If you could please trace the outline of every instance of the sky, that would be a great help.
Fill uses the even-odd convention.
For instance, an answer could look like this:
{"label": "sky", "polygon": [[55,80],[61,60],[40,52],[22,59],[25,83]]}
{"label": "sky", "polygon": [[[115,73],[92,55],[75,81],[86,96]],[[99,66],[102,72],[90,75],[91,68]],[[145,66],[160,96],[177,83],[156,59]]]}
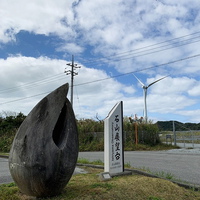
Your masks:
{"label": "sky", "polygon": [[[136,114],[139,118],[143,116],[144,108],[143,88],[135,76],[146,86],[163,77],[167,77],[149,87],[147,93],[147,118],[153,122],[173,120],[187,122],[200,123],[200,117],[200,5],[198,0],[183,0],[179,1],[169,0],[114,0],[76,0],[36,0],[32,1],[20,0],[0,0],[0,114],[17,113],[21,112],[27,115],[37,103],[49,93],[67,82],[71,85],[71,76],[64,73],[72,68],[67,64],[72,63],[72,54],[74,58],[74,63],[78,66],[75,70],[73,93],[73,106],[75,114],[78,119],[105,119],[112,108],[118,101],[123,101],[123,112],[124,116],[132,117]],[[70,90],[66,96],[71,99]]]}

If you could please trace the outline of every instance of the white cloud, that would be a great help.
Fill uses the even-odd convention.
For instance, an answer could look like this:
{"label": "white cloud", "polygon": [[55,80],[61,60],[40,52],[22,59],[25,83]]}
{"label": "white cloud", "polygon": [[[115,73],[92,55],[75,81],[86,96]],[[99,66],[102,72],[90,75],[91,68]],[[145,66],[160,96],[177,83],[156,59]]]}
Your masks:
{"label": "white cloud", "polygon": [[[190,109],[194,106],[195,107],[199,101],[199,97],[198,99],[199,93],[198,89],[199,87],[199,82],[196,80],[191,78],[183,77],[177,77],[179,78],[169,76],[162,80],[154,84],[148,88],[147,97],[147,109],[149,116],[149,118],[151,118],[151,114],[156,113],[168,115],[171,115],[171,118],[174,114],[178,114],[183,113],[185,109]],[[157,75],[156,77],[147,79],[147,83],[144,83],[147,85],[151,83],[156,80],[160,79],[164,75]],[[144,105],[144,99],[139,106]],[[192,119],[196,122],[198,120],[194,119]],[[195,98],[192,97],[195,96]]]}
{"label": "white cloud", "polygon": [[85,49],[77,44],[73,43],[68,43],[66,44],[59,46],[61,47],[56,48],[56,51],[61,52],[59,51],[63,52],[67,52],[71,54],[75,54],[73,53],[79,54],[83,52],[84,50]]}
{"label": "white cloud", "polygon": [[189,89],[188,94],[192,96],[200,96],[200,80],[199,82],[197,81],[196,81],[193,87]]}
{"label": "white cloud", "polygon": [[[34,58],[32,57],[26,57],[19,55],[16,57],[9,57],[6,59],[0,59],[1,72],[0,75],[1,83],[0,92],[1,96],[0,100],[1,110],[6,110],[18,112],[22,112],[28,114],[38,101],[48,93],[68,81],[70,85],[70,76],[66,76],[64,73],[64,69],[66,66],[67,61],[64,60],[52,59],[45,57]],[[78,76],[74,76],[74,90],[75,112],[79,117],[90,117],[101,110],[101,115],[106,115],[109,111],[108,107],[123,99],[124,91],[130,94],[134,91],[133,87],[128,86],[128,87],[109,77],[104,71],[82,66],[78,71]],[[14,101],[23,98],[25,99],[22,101]],[[70,91],[67,96],[70,100]],[[84,111],[84,116],[80,113]],[[36,95],[41,94],[40,97]]]}
{"label": "white cloud", "polygon": [[[170,76],[156,83],[149,88],[151,93],[161,94],[161,95],[165,94],[166,96],[171,94],[187,94],[190,89],[193,88],[196,82],[197,81],[191,78],[185,77],[181,77],[175,78],[177,77],[170,77]],[[156,76],[156,78],[151,78],[147,80],[148,84],[149,84],[165,76]]]}
{"label": "white cloud", "polygon": [[67,23],[72,23],[73,16],[71,8],[73,1],[71,0],[68,1],[62,0],[58,2],[51,0],[46,0],[40,1],[38,0],[30,2],[23,0],[16,1],[12,0],[5,1],[1,0],[1,7],[0,18],[3,19],[0,28],[0,36],[5,36],[1,38],[1,42],[7,42],[13,39],[15,34],[19,32],[20,30],[24,30],[38,34],[46,34],[44,35],[55,34],[61,36],[67,35],[67,37],[73,35],[72,29],[67,26]]}
{"label": "white cloud", "polygon": [[185,110],[177,111],[176,113],[180,115],[185,116],[187,120],[186,122],[192,122],[199,123],[200,119],[200,114],[199,116],[200,109],[194,109],[196,110],[192,109],[190,110]]}
{"label": "white cloud", "polygon": [[[200,5],[198,0],[191,1],[185,0],[177,2],[170,0],[162,1],[148,0],[150,1],[140,0],[135,1],[129,0],[125,1],[121,0],[104,0],[98,1],[90,0],[84,1],[62,0],[58,1],[50,0],[37,0],[29,2],[22,0],[17,1],[13,0],[0,0],[1,5],[0,10],[0,18],[3,19],[0,25],[0,42],[5,44],[9,42],[15,42],[15,36],[22,30],[37,34],[54,35],[62,39],[63,44],[56,44],[55,51],[80,54],[83,58],[85,51],[91,51],[96,56],[101,55],[111,58],[112,62],[107,64],[104,69],[107,70],[106,66],[113,67],[119,72],[124,73],[134,71],[139,71],[146,68],[197,54],[200,50],[198,42],[190,39],[199,35],[193,35],[172,41],[173,38],[191,34],[198,31],[200,27],[200,17],[199,13]],[[70,82],[70,77],[63,74],[67,61],[60,59],[51,59],[47,57],[41,57],[37,58],[20,56],[11,56],[6,59],[0,59],[1,72],[0,75],[1,83],[0,90],[2,91],[8,88],[17,87],[15,92],[2,93],[1,102],[10,101],[17,98],[26,97],[46,91],[50,91],[67,81]],[[136,87],[124,84],[109,78],[108,74],[104,71],[99,69],[88,68],[83,66],[79,71],[79,75],[75,77],[75,96],[77,94],[75,109],[77,114],[84,113],[84,117],[88,117],[96,114],[96,111],[103,117],[118,100],[124,100],[124,104],[125,114],[129,115],[135,112],[142,113],[143,107],[143,97]],[[147,79],[147,84],[161,77],[161,74],[171,74],[169,77],[154,85],[148,89],[148,104],[149,112],[171,113],[173,112],[180,113],[186,108],[193,105],[198,101],[199,94],[199,77],[198,79],[200,59],[196,58],[143,71],[141,71],[142,76],[146,74],[150,77],[155,77]],[[23,104],[19,102],[15,102],[11,104],[2,104],[2,109],[10,108],[14,110],[21,109],[26,113],[35,102],[42,96],[29,99]],[[195,43],[177,48],[171,48],[183,44],[177,42],[185,39]],[[38,80],[45,80],[37,85],[22,87],[24,84],[37,81]],[[98,79],[106,79],[105,81],[82,85],[80,84],[90,81],[94,81]],[[117,61],[111,56],[119,54]],[[168,40],[165,44],[161,42]],[[92,49],[88,50],[87,45]],[[56,75],[55,79],[52,76]]]}
{"label": "white cloud", "polygon": [[136,92],[135,88],[132,87],[132,86],[128,86],[124,88],[124,92],[128,94],[134,94]]}
{"label": "white cloud", "polygon": [[[173,3],[168,1],[165,2],[152,0],[152,1],[125,1],[120,0],[116,1],[96,1],[88,0],[87,3],[84,1],[68,1],[62,0],[58,2],[51,0],[47,1],[45,0],[41,1],[27,2],[24,0],[15,1],[11,0],[6,1],[2,1],[0,18],[4,21],[0,26],[0,34],[2,42],[7,42],[14,39],[15,34],[22,30],[24,30],[38,34],[46,34],[44,35],[54,34],[66,40],[65,44],[61,48],[68,49],[72,43],[80,53],[81,49],[80,44],[73,44],[72,39],[79,38],[81,39],[77,41],[82,45],[85,44],[95,45],[95,52],[99,52],[104,55],[108,55],[112,54],[115,48],[115,52],[132,50],[136,48],[140,45],[144,46],[145,41],[149,40],[153,43],[164,41],[167,36],[177,37],[191,33],[191,24],[194,23],[192,19],[188,22],[188,18],[193,17],[191,11],[198,8],[199,6],[196,1],[194,3],[186,2]],[[171,58],[169,54],[162,56],[166,60]],[[159,56],[151,56],[153,62]],[[172,53],[177,55],[177,51],[175,49]],[[199,29],[197,27],[193,27],[194,31]],[[195,20],[199,17],[196,15]]]}
{"label": "white cloud", "polygon": [[151,94],[148,99],[149,105],[149,112],[167,113],[173,113],[177,111],[178,110],[180,110],[192,105],[193,105],[197,102],[196,101],[189,98],[183,95],[178,95],[172,94],[163,96],[159,95],[155,95]]}

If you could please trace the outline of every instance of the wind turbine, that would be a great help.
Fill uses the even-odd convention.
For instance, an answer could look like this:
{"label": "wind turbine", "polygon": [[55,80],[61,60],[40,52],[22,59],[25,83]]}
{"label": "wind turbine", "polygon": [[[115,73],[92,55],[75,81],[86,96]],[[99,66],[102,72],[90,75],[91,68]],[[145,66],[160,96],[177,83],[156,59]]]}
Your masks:
{"label": "wind turbine", "polygon": [[146,101],[147,95],[147,89],[154,84],[159,81],[169,76],[170,75],[168,75],[157,80],[153,82],[146,86],[144,83],[143,84],[141,80],[140,80],[133,74],[140,84],[142,85],[144,98],[144,119],[147,124],[147,105]]}

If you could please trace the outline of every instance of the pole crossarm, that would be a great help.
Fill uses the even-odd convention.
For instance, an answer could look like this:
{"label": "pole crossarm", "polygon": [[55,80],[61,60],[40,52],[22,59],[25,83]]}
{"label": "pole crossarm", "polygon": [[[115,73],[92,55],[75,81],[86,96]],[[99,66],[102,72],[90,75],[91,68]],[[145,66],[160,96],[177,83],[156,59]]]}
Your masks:
{"label": "pole crossarm", "polygon": [[66,75],[71,75],[71,104],[73,108],[73,88],[74,76],[79,75],[77,74],[79,73],[74,71],[78,68],[81,68],[81,66],[79,66],[76,64],[74,64],[74,57],[72,54],[72,62],[65,65],[67,65],[71,67],[71,70],[66,70],[66,67],[64,73],[66,73]]}

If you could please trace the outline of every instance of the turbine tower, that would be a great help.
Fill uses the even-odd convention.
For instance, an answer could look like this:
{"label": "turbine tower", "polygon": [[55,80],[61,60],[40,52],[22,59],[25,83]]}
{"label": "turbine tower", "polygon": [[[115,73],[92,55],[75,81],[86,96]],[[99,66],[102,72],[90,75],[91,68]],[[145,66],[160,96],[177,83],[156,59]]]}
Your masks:
{"label": "turbine tower", "polygon": [[144,98],[144,119],[146,124],[147,122],[147,105],[146,101],[147,95],[147,89],[154,84],[159,81],[169,76],[170,75],[161,78],[153,82],[146,86],[144,83],[143,84],[141,80],[140,80],[133,74],[140,84],[142,85]]}

